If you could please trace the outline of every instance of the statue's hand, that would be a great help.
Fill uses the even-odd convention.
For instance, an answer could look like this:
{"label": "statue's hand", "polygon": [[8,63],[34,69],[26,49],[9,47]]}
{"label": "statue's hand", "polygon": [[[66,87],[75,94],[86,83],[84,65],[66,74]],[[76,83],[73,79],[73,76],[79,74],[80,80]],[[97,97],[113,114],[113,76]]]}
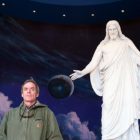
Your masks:
{"label": "statue's hand", "polygon": [[83,71],[77,70],[72,70],[75,72],[71,74],[70,77],[72,80],[75,80],[82,77],[83,76],[85,75],[81,72]]}

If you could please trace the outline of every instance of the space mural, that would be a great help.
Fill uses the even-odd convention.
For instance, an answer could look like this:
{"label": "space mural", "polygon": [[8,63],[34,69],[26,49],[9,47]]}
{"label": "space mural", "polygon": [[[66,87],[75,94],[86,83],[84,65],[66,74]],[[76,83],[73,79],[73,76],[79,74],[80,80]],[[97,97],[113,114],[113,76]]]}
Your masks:
{"label": "space mural", "polygon": [[[43,103],[48,105],[54,112],[56,116],[59,126],[63,136],[64,140],[101,140],[101,110],[102,98],[97,96],[91,87],[89,77],[88,75],[78,80],[74,81],[74,90],[72,94],[64,98],[56,98],[51,95],[48,90],[48,84],[51,78],[57,75],[65,75],[69,76],[73,71],[73,69],[83,69],[90,60],[91,59],[96,47],[100,41],[104,38],[105,32],[105,25],[104,23],[96,25],[52,25],[45,23],[36,22],[18,19],[15,19],[11,17],[6,17],[1,15],[0,18],[0,87],[0,122],[4,114],[12,108],[17,107],[22,101],[20,88],[23,81],[32,77],[36,80],[40,87],[40,95],[38,100]],[[140,36],[140,32],[137,31],[140,30],[140,20],[135,22],[123,22],[124,32],[125,33],[136,42],[136,45],[139,49],[140,43],[138,37]]]}

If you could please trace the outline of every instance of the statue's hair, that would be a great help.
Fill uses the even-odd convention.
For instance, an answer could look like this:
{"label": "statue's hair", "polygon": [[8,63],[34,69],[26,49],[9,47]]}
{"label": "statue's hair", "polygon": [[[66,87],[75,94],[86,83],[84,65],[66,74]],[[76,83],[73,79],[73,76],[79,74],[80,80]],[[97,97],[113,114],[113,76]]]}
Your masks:
{"label": "statue's hair", "polygon": [[116,29],[117,27],[118,33],[119,38],[123,40],[128,39],[123,33],[122,34],[121,28],[118,21],[115,20],[111,20],[107,22],[106,27],[106,34],[104,39],[101,43],[105,44],[106,43],[110,40],[109,33],[109,31],[108,30],[110,25],[115,25]]}

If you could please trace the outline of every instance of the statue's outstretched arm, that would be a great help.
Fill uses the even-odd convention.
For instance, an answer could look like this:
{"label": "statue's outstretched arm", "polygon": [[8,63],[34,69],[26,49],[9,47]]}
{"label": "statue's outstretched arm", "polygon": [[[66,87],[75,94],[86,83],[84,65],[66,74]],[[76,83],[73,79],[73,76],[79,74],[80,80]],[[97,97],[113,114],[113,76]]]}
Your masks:
{"label": "statue's outstretched arm", "polygon": [[70,76],[72,80],[75,80],[82,77],[87,74],[95,70],[100,61],[102,57],[102,52],[100,44],[95,51],[95,52],[89,64],[82,70],[72,70],[75,72],[70,75]]}

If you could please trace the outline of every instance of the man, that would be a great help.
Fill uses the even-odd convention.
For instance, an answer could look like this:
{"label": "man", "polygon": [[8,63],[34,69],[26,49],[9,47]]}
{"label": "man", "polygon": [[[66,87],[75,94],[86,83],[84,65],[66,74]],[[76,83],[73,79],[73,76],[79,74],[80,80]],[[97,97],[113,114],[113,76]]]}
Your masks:
{"label": "man", "polygon": [[12,110],[6,114],[1,124],[0,129],[0,140],[63,140],[63,139],[59,130],[59,128],[55,117],[54,114],[46,105],[42,104],[38,101],[37,102],[37,98],[39,95],[39,88],[37,84],[33,79],[28,79],[30,80],[26,80],[23,84],[21,90],[23,101],[20,105],[20,106]]}
{"label": "man", "polygon": [[96,94],[103,97],[102,112],[102,140],[140,140],[140,137],[138,124],[138,120],[140,117],[140,85],[139,81],[140,77],[140,53],[136,47],[131,40],[123,35],[121,31],[121,28],[118,22],[114,20],[112,20],[107,23],[106,28],[106,35],[103,41],[99,45],[96,50],[90,63],[82,70],[74,70],[74,73],[70,75],[72,80],[75,80],[89,73],[90,73],[90,78],[92,86]]}

